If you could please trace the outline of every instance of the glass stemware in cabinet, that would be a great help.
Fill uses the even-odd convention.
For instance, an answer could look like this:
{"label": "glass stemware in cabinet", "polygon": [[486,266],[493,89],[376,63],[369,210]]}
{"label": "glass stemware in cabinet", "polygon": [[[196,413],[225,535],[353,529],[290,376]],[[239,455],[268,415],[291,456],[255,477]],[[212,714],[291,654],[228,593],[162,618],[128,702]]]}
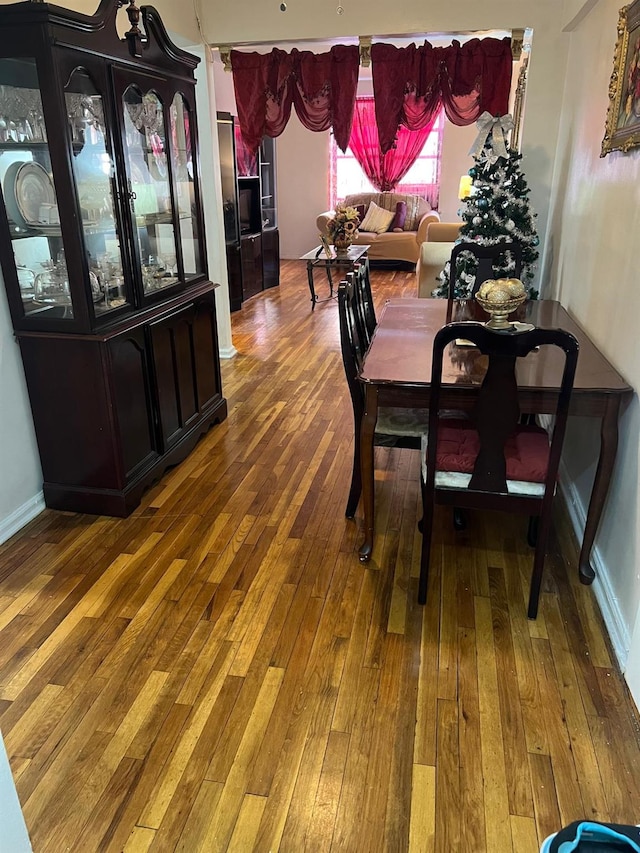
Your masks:
{"label": "glass stemware in cabinet", "polygon": [[98,265],[89,274],[91,296],[96,317],[129,304],[126,293],[122,268],[121,240],[116,223],[114,193],[114,163],[107,146],[103,98],[90,73],[85,68],[77,68],[71,76],[65,91],[65,102],[73,146],[73,169],[77,184],[84,238],[90,269],[94,258],[98,258]]}

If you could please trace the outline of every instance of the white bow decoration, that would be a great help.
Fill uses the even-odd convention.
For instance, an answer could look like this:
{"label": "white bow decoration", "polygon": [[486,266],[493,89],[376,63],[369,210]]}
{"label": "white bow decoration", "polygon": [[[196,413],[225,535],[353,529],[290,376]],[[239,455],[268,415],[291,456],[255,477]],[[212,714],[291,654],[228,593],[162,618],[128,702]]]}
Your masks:
{"label": "white bow decoration", "polygon": [[[508,159],[506,140],[506,134],[512,130],[514,126],[513,118],[510,114],[494,117],[486,110],[479,118],[476,123],[479,132],[469,154],[475,157],[481,157],[485,162],[486,167],[495,164],[499,158]],[[491,148],[481,156],[488,141]]]}

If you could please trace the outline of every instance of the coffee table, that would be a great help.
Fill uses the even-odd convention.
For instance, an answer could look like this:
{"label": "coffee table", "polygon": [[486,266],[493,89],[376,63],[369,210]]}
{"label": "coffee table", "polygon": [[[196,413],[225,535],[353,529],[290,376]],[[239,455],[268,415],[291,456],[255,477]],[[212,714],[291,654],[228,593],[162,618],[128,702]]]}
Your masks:
{"label": "coffee table", "polygon": [[[346,256],[337,256],[334,246],[330,247],[332,256],[327,256],[324,247],[320,246],[305,254],[299,259],[307,261],[307,273],[313,311],[317,303],[328,301],[337,296],[337,289],[334,294],[334,287],[332,275],[332,268],[344,269],[345,273],[340,275],[341,280],[347,272],[353,271],[355,264],[366,257],[369,245],[352,245],[349,248]],[[314,284],[314,270],[318,267],[324,267],[329,285],[329,297],[319,298],[316,294]]]}

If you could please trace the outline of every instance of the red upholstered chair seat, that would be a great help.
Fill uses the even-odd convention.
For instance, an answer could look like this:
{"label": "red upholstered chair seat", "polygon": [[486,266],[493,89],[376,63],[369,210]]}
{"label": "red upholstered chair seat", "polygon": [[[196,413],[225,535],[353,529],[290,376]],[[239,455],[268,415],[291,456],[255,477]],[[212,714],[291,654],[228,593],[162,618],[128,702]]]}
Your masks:
{"label": "red upholstered chair seat", "polygon": [[[545,481],[549,456],[549,440],[547,432],[541,427],[533,425],[519,425],[516,431],[505,443],[506,475],[508,480],[534,482],[540,483]],[[453,419],[444,419],[439,422],[439,434],[437,458],[437,470],[472,474],[480,447],[479,435],[469,421]]]}

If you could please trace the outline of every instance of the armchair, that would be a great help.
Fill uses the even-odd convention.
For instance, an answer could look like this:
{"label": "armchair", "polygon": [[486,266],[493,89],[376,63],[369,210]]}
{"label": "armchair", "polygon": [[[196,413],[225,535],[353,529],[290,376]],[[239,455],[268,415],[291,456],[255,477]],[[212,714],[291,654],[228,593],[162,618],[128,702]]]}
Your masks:
{"label": "armchair", "polygon": [[426,231],[426,241],[421,244],[419,258],[416,268],[417,296],[422,297],[430,297],[432,292],[438,283],[438,277],[450,257],[462,223],[458,222],[454,223],[433,222],[428,224]]}

